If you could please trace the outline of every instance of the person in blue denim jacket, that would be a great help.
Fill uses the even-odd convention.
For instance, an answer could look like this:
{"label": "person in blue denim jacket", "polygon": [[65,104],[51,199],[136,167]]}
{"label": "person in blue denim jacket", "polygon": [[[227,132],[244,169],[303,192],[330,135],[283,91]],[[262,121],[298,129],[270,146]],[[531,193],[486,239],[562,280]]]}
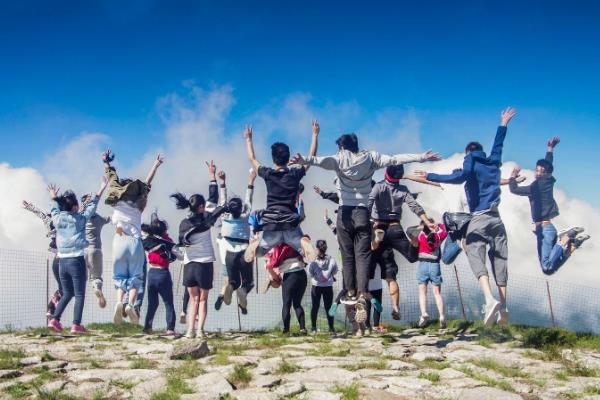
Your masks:
{"label": "person in blue denim jacket", "polygon": [[56,229],[57,256],[59,260],[59,275],[63,289],[63,295],[56,307],[52,318],[48,323],[48,328],[61,333],[63,328],[60,322],[61,317],[69,302],[75,297],[73,324],[71,328],[71,333],[84,333],[85,329],[81,323],[85,297],[85,291],[87,279],[87,271],[84,256],[84,250],[88,245],[86,237],[86,224],[95,213],[99,198],[106,187],[107,181],[103,180],[102,185],[98,193],[86,203],[82,204],[82,211],[76,196],[72,191],[68,190],[59,196],[59,188],[53,184],[48,185],[48,191],[52,199],[51,210],[52,221]]}

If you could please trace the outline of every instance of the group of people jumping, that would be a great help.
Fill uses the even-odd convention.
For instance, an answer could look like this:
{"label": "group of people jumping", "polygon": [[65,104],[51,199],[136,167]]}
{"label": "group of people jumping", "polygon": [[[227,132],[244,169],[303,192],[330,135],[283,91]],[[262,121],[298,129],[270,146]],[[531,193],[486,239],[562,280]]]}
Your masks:
{"label": "group of people jumping", "polygon": [[[164,159],[159,154],[145,180],[120,178],[112,163],[115,157],[110,148],[101,155],[106,170],[98,192],[80,197],[50,184],[51,211],[45,212],[24,200],[23,207],[39,216],[46,226],[53,258],[52,270],[58,286],[47,307],[48,328],[62,333],[61,316],[72,298],[76,298],[71,333],[83,333],[82,317],[88,280],[102,309],[106,306],[103,279],[102,227],[110,222],[115,232],[112,245],[113,276],[116,298],[113,320],[117,324],[126,319],[138,325],[144,296],[149,297],[143,332],[151,333],[160,297],[166,309],[167,335],[175,335],[176,316],[170,263],[182,260],[184,295],[180,322],[187,323],[186,338],[204,337],[209,292],[213,287],[215,253],[219,255],[225,278],[213,308],[231,304],[234,291],[241,314],[248,314],[248,296],[255,286],[253,264],[256,257],[265,257],[268,280],[264,290],[281,288],[283,331],[289,333],[292,307],[295,313],[302,333],[307,333],[302,300],[311,277],[311,331],[316,334],[319,308],[323,302],[330,333],[335,332],[334,319],[339,305],[343,305],[356,335],[385,331],[381,323],[382,303],[382,280],[388,285],[394,321],[401,319],[395,250],[410,263],[420,262],[416,270],[421,316],[417,324],[422,328],[431,323],[427,308],[428,285],[432,286],[440,328],[446,327],[443,296],[441,263],[451,264],[463,250],[485,297],[484,325],[507,323],[508,244],[506,231],[498,210],[502,184],[506,184],[512,193],[529,198],[540,264],[544,274],[554,274],[588,237],[581,226],[558,231],[551,220],[560,214],[553,196],[553,152],[560,140],[557,136],[548,141],[546,156],[536,162],[534,181],[525,187],[518,167],[513,170],[509,179],[501,179],[502,151],[509,123],[516,113],[512,107],[501,112],[501,121],[489,156],[479,142],[468,142],[462,167],[446,175],[419,171],[405,176],[404,164],[439,161],[438,153],[388,155],[360,149],[356,134],[344,134],[335,141],[339,151],[329,156],[318,156],[319,123],[312,121],[312,139],[308,155],[291,155],[288,144],[277,142],[271,145],[272,166],[266,166],[255,158],[252,126],[243,131],[251,167],[244,199],[230,193],[226,184],[226,174],[207,161],[209,180],[208,195],[172,193],[175,208],[189,212],[179,225],[177,242],[168,235],[168,223],[152,212],[149,223],[141,223],[153,180]],[[314,241],[300,228],[305,217],[302,180],[312,165],[335,173],[335,192],[313,188],[322,198],[337,203],[336,222],[325,213],[325,222],[337,238],[342,261],[342,289],[335,297],[333,287],[339,273],[335,258],[329,255],[327,241],[323,238]],[[440,222],[429,216],[403,181],[411,181],[441,187],[447,184],[464,185],[464,207],[444,213]],[[264,180],[267,194],[265,208],[253,209],[254,186],[257,176]],[[402,208],[404,204],[421,220],[419,225],[405,228],[402,224]],[[105,203],[113,208],[111,217],[97,215],[96,206],[106,190]],[[493,295],[485,260],[489,258],[499,298]],[[384,168],[384,180],[374,182],[374,172]],[[213,227],[218,231],[216,252],[213,246]]]}

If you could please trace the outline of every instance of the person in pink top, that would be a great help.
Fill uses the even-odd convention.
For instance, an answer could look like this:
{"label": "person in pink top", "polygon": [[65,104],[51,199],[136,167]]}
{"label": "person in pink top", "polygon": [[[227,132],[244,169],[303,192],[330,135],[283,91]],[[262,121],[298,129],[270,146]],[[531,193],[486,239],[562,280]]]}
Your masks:
{"label": "person in pink top", "polygon": [[421,315],[418,326],[422,328],[428,325],[429,321],[429,316],[427,312],[427,289],[429,281],[432,284],[434,297],[439,315],[440,328],[444,329],[446,325],[443,300],[441,293],[442,275],[441,277],[440,259],[441,255],[440,250],[441,245],[447,236],[447,233],[443,224],[438,224],[436,230],[432,231],[428,225],[421,223],[422,230],[418,236],[419,250],[419,266],[417,270],[417,279],[419,286],[419,300]]}

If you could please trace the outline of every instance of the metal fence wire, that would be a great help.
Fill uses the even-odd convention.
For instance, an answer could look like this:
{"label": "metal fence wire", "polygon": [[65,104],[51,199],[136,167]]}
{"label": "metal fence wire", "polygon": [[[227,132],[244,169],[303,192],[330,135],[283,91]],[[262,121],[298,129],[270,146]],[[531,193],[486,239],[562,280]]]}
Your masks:
{"label": "metal fence wire", "polygon": [[[600,315],[590,311],[600,309],[600,299],[595,288],[553,280],[549,280],[523,275],[510,274],[508,286],[508,308],[511,322],[526,325],[563,327],[574,331],[600,334]],[[46,252],[0,249],[0,329],[19,329],[45,326],[47,301],[57,288],[51,268],[54,255]],[[254,331],[281,326],[281,289],[271,289],[264,295],[261,291],[268,277],[261,260],[255,267],[255,283],[257,287],[248,296],[248,315],[241,315],[236,305],[235,294],[231,306],[224,305],[218,312],[213,308],[224,279],[224,268],[215,261],[214,289],[210,291],[206,327],[207,332],[228,331]],[[483,295],[465,259],[462,255],[455,265],[442,265],[443,286],[442,293],[445,303],[446,319],[482,320]],[[409,264],[398,256],[400,266],[397,280],[400,290],[401,325],[415,323],[420,317],[416,276],[417,264]],[[116,298],[116,292],[112,283],[112,262],[105,258],[104,267],[104,292],[108,303],[105,309],[100,309],[90,283],[87,287],[83,324],[111,322]],[[170,267],[174,284],[175,306],[177,313],[181,312],[184,289],[182,285],[182,264],[176,261]],[[391,305],[387,285],[383,281],[383,308],[382,321],[389,324],[395,324],[391,317]],[[154,330],[166,328],[164,306],[161,302],[154,320]],[[307,325],[310,329],[310,281],[303,300]],[[428,298],[428,313],[433,319],[439,316],[431,292]],[[319,330],[327,331],[324,308],[321,304],[318,325]],[[64,325],[70,325],[74,299],[63,314]],[[345,318],[344,309],[340,306],[336,319],[338,324],[344,324]],[[341,289],[341,272],[334,286],[335,294]],[[141,322],[144,318],[147,302],[144,298]],[[178,322],[178,330],[183,331],[185,327]],[[298,323],[292,315],[292,327]]]}

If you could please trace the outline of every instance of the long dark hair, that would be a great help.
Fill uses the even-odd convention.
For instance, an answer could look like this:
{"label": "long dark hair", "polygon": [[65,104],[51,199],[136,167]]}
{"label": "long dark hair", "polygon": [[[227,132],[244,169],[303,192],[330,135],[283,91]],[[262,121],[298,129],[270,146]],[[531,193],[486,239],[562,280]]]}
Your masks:
{"label": "long dark hair", "polygon": [[166,221],[159,219],[158,215],[155,211],[151,216],[151,220],[150,224],[142,224],[141,229],[149,234],[154,235],[161,236],[168,231],[168,225]]}
{"label": "long dark hair", "polygon": [[67,190],[57,197],[56,200],[59,206],[60,211],[72,212],[74,207],[79,205],[77,198],[74,192],[70,190]]}
{"label": "long dark hair", "polygon": [[200,205],[206,204],[205,198],[199,194],[195,194],[187,198],[182,192],[177,192],[169,196],[175,200],[176,208],[179,209],[184,209],[188,208],[192,213],[196,213],[196,211]]}

